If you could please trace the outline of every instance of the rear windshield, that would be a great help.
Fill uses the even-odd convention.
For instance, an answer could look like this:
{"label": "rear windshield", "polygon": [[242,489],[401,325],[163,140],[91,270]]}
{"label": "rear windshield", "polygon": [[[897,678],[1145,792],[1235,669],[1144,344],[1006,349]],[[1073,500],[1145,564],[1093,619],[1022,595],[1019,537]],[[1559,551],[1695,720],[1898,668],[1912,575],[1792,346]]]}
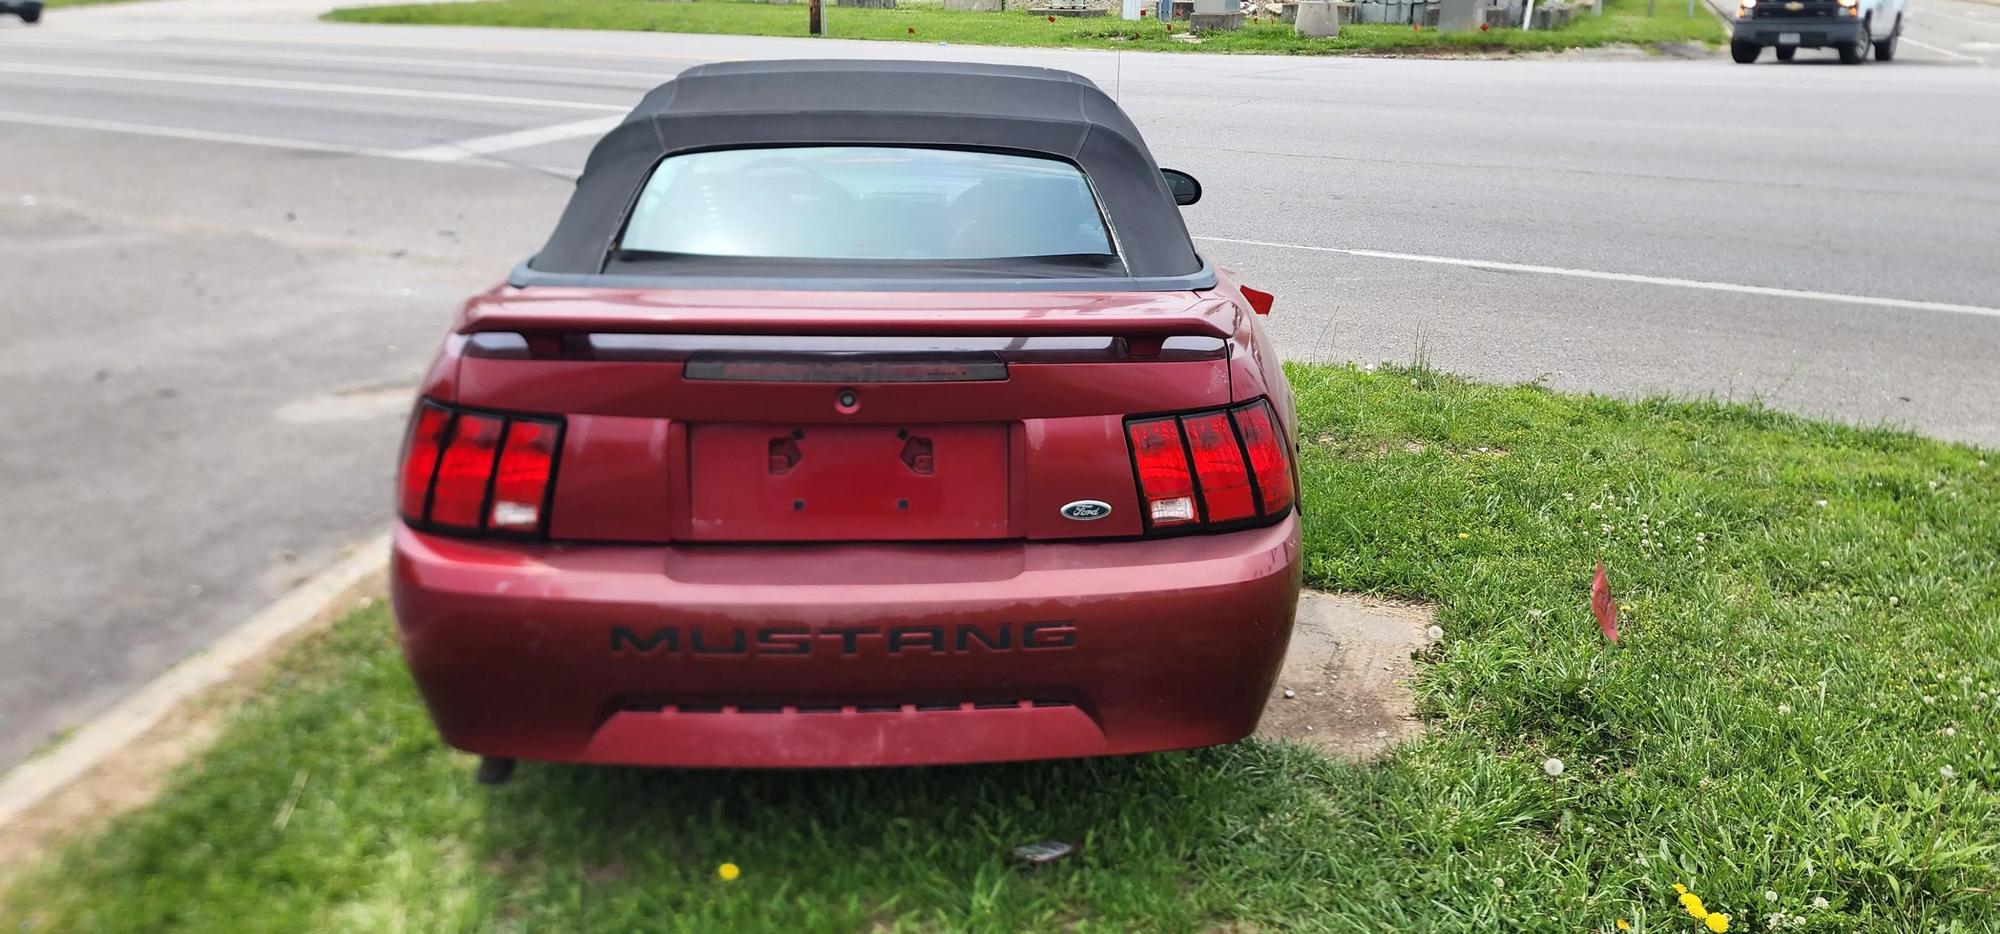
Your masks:
{"label": "rear windshield", "polygon": [[1096,199],[1080,169],[1059,160],[1003,153],[896,147],[790,147],[709,151],[672,156],[659,163],[641,193],[618,244],[623,260],[684,257],[818,261],[972,261],[1055,258],[1077,261],[1110,261],[1115,252]]}

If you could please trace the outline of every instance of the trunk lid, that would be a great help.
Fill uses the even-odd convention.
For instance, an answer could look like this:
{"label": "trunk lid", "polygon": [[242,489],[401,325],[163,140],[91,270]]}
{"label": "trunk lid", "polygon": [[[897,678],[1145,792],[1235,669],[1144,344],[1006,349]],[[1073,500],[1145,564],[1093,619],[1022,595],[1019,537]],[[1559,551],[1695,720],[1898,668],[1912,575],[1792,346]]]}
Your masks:
{"label": "trunk lid", "polygon": [[[451,383],[459,405],[563,416],[567,424],[551,509],[551,537],[576,540],[739,543],[834,541],[976,541],[1127,536],[1143,532],[1123,425],[1126,415],[1221,406],[1230,401],[1229,340],[1238,325],[1235,305],[1198,293],[850,293],[564,289],[501,289],[469,304],[452,345],[460,357]],[[1109,507],[1066,509],[1081,501]]]}

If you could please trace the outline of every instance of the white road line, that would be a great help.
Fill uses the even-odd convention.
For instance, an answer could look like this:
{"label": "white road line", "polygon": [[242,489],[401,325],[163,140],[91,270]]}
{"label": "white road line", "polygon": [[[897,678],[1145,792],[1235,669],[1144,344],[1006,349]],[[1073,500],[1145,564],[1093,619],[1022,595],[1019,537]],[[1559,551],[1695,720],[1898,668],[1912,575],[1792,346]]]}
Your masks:
{"label": "white road line", "polygon": [[1939,17],[1973,25],[1996,29],[2000,29],[2000,23],[1990,22],[1978,19],[1945,13],[1934,10],[1925,10],[1920,14],[1921,18]]}
{"label": "white road line", "polygon": [[[415,161],[437,161],[423,158],[424,150],[387,150],[310,141],[86,118],[0,111],[0,122],[121,133],[187,140]],[[465,154],[451,162],[456,164],[506,168],[524,168],[552,176],[573,179],[580,174],[575,168],[523,164]]]}
{"label": "white road line", "polygon": [[40,76],[129,79],[230,87],[266,89],[502,105],[564,108],[624,113],[631,106],[456,92],[435,91],[216,75],[202,75],[179,72],[118,69],[69,66],[10,64],[0,63],[0,73],[19,73]]}
{"label": "white road line", "polygon": [[92,118],[0,111],[0,122],[136,134],[169,138],[365,156],[396,157],[395,151],[293,139],[106,120]]}
{"label": "white road line", "polygon": [[1964,54],[1948,49],[1931,45],[1911,38],[1906,34],[1901,37],[1900,41],[1920,48],[1939,53],[1955,58],[1973,62],[1983,67],[1988,64],[1984,59],[1974,56]]}
{"label": "white road line", "polygon": [[84,46],[100,51],[137,52],[165,57],[204,60],[219,58],[249,61],[272,61],[288,63],[313,62],[476,70],[590,77],[638,79],[647,82],[647,89],[677,74],[677,69],[646,71],[601,69],[502,62],[296,52],[263,52],[208,46],[189,48],[160,48],[135,45],[129,42],[106,42],[86,40],[56,40],[38,39],[34,45],[51,45],[59,42],[71,47]]}
{"label": "white road line", "polygon": [[1550,275],[1597,280],[1768,296],[1772,297],[1925,311],[2000,317],[2000,308],[1950,303],[1846,294],[1582,269],[1358,249],[1342,248],[1198,235],[1196,240],[1380,259],[1501,271]]}
{"label": "white road line", "polygon": [[294,633],[327,615],[355,586],[386,567],[390,536],[385,532],[362,543],[334,565],[300,585],[205,648],[164,673],[85,724],[53,752],[17,766],[0,779],[0,827],[8,823],[124,749],[187,700],[235,675],[239,667],[256,659]]}
{"label": "white road line", "polygon": [[622,118],[613,116],[521,130],[395,152],[395,157],[420,161],[455,162],[478,156],[587,136],[599,136],[618,125]]}

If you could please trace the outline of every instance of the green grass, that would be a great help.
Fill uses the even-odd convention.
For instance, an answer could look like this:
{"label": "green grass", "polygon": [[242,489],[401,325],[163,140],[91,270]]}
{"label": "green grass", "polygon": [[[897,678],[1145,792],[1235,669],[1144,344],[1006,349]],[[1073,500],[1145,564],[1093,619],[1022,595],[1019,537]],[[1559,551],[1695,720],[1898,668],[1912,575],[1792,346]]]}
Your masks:
{"label": "green grass", "polygon": [[44,0],[44,8],[72,7],[76,6],[99,5],[114,3],[134,2],[132,0]]}
{"label": "green grass", "polygon": [[[1158,21],[1128,22],[1113,18],[1056,18],[1054,22],[1024,12],[972,13],[922,7],[881,10],[826,6],[826,34],[831,37],[980,45],[1049,46],[1187,51],[1310,54],[1369,51],[1529,51],[1628,43],[1721,42],[1725,36],[1719,23],[1702,7],[1691,19],[1675,0],[1662,0],[1656,16],[1646,17],[1646,0],[1608,0],[1603,17],[1581,13],[1569,27],[1558,31],[1495,30],[1488,32],[1449,33],[1386,25],[1350,26],[1334,39],[1305,39],[1284,24],[1270,21],[1248,23],[1242,30],[1208,34],[1198,45],[1172,38]],[[325,17],[335,21],[597,29],[780,36],[806,36],[807,14],[804,6],[710,0],[677,3],[654,0],[477,0],[468,2],[346,8],[332,11]],[[1185,23],[1175,23],[1174,32],[1186,33]]]}
{"label": "green grass", "polygon": [[[528,764],[502,789],[474,786],[467,757],[440,749],[400,662],[384,609],[361,612],[291,655],[267,693],[157,801],[33,870],[0,903],[0,930],[415,930],[1062,930],[1601,931],[1626,918],[1642,931],[1695,932],[1670,886],[1683,883],[1753,933],[1776,911],[1804,920],[1789,932],[2000,930],[2000,794],[2000,472],[1993,454],[1890,432],[1831,427],[1747,407],[1595,398],[1474,385],[1421,370],[1293,366],[1303,429],[1308,578],[1314,586],[1437,599],[1446,636],[1419,678],[1430,734],[1375,767],[1343,766],[1296,747],[1251,744],[1186,754],[999,767],[816,773],[675,773]],[[1585,608],[1591,567],[1601,556],[1628,611],[1621,645],[1603,645]],[[1080,856],[1033,873],[1009,865],[1009,847],[1048,836],[1083,843]],[[743,866],[739,882],[716,880],[721,861]]]}

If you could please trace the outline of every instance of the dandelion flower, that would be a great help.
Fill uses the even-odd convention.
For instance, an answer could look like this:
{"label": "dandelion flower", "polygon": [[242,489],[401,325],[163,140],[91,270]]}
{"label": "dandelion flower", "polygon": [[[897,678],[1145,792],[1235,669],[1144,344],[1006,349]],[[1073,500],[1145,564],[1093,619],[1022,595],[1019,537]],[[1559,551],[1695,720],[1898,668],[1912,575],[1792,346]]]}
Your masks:
{"label": "dandelion flower", "polygon": [[1688,893],[1688,890],[1684,884],[1676,883],[1672,886],[1677,893],[1684,895]]}
{"label": "dandelion flower", "polygon": [[1462,540],[1465,539],[1469,539],[1469,533],[1463,532],[1458,532],[1458,538]]}
{"label": "dandelion flower", "polygon": [[1620,931],[1631,931],[1632,927],[1629,921],[1619,917],[1615,922],[1616,929]]}
{"label": "dandelion flower", "polygon": [[720,879],[726,882],[732,882],[739,878],[741,871],[737,865],[731,862],[724,862],[718,867],[717,874]]}
{"label": "dandelion flower", "polygon": [[1429,626],[1426,633],[1429,639],[1434,642],[1443,640],[1444,635],[1444,631],[1441,626],[1433,624]]}
{"label": "dandelion flower", "polygon": [[1729,930],[1729,915],[1722,913],[1711,913],[1702,918],[1709,930],[1718,934],[1723,934]]}
{"label": "dandelion flower", "polygon": [[1692,892],[1683,892],[1679,897],[1679,903],[1689,915],[1697,919],[1705,918],[1708,913],[1700,897]]}
{"label": "dandelion flower", "polygon": [[1543,772],[1552,777],[1563,775],[1564,770],[1564,763],[1558,758],[1549,758],[1542,765]]}

